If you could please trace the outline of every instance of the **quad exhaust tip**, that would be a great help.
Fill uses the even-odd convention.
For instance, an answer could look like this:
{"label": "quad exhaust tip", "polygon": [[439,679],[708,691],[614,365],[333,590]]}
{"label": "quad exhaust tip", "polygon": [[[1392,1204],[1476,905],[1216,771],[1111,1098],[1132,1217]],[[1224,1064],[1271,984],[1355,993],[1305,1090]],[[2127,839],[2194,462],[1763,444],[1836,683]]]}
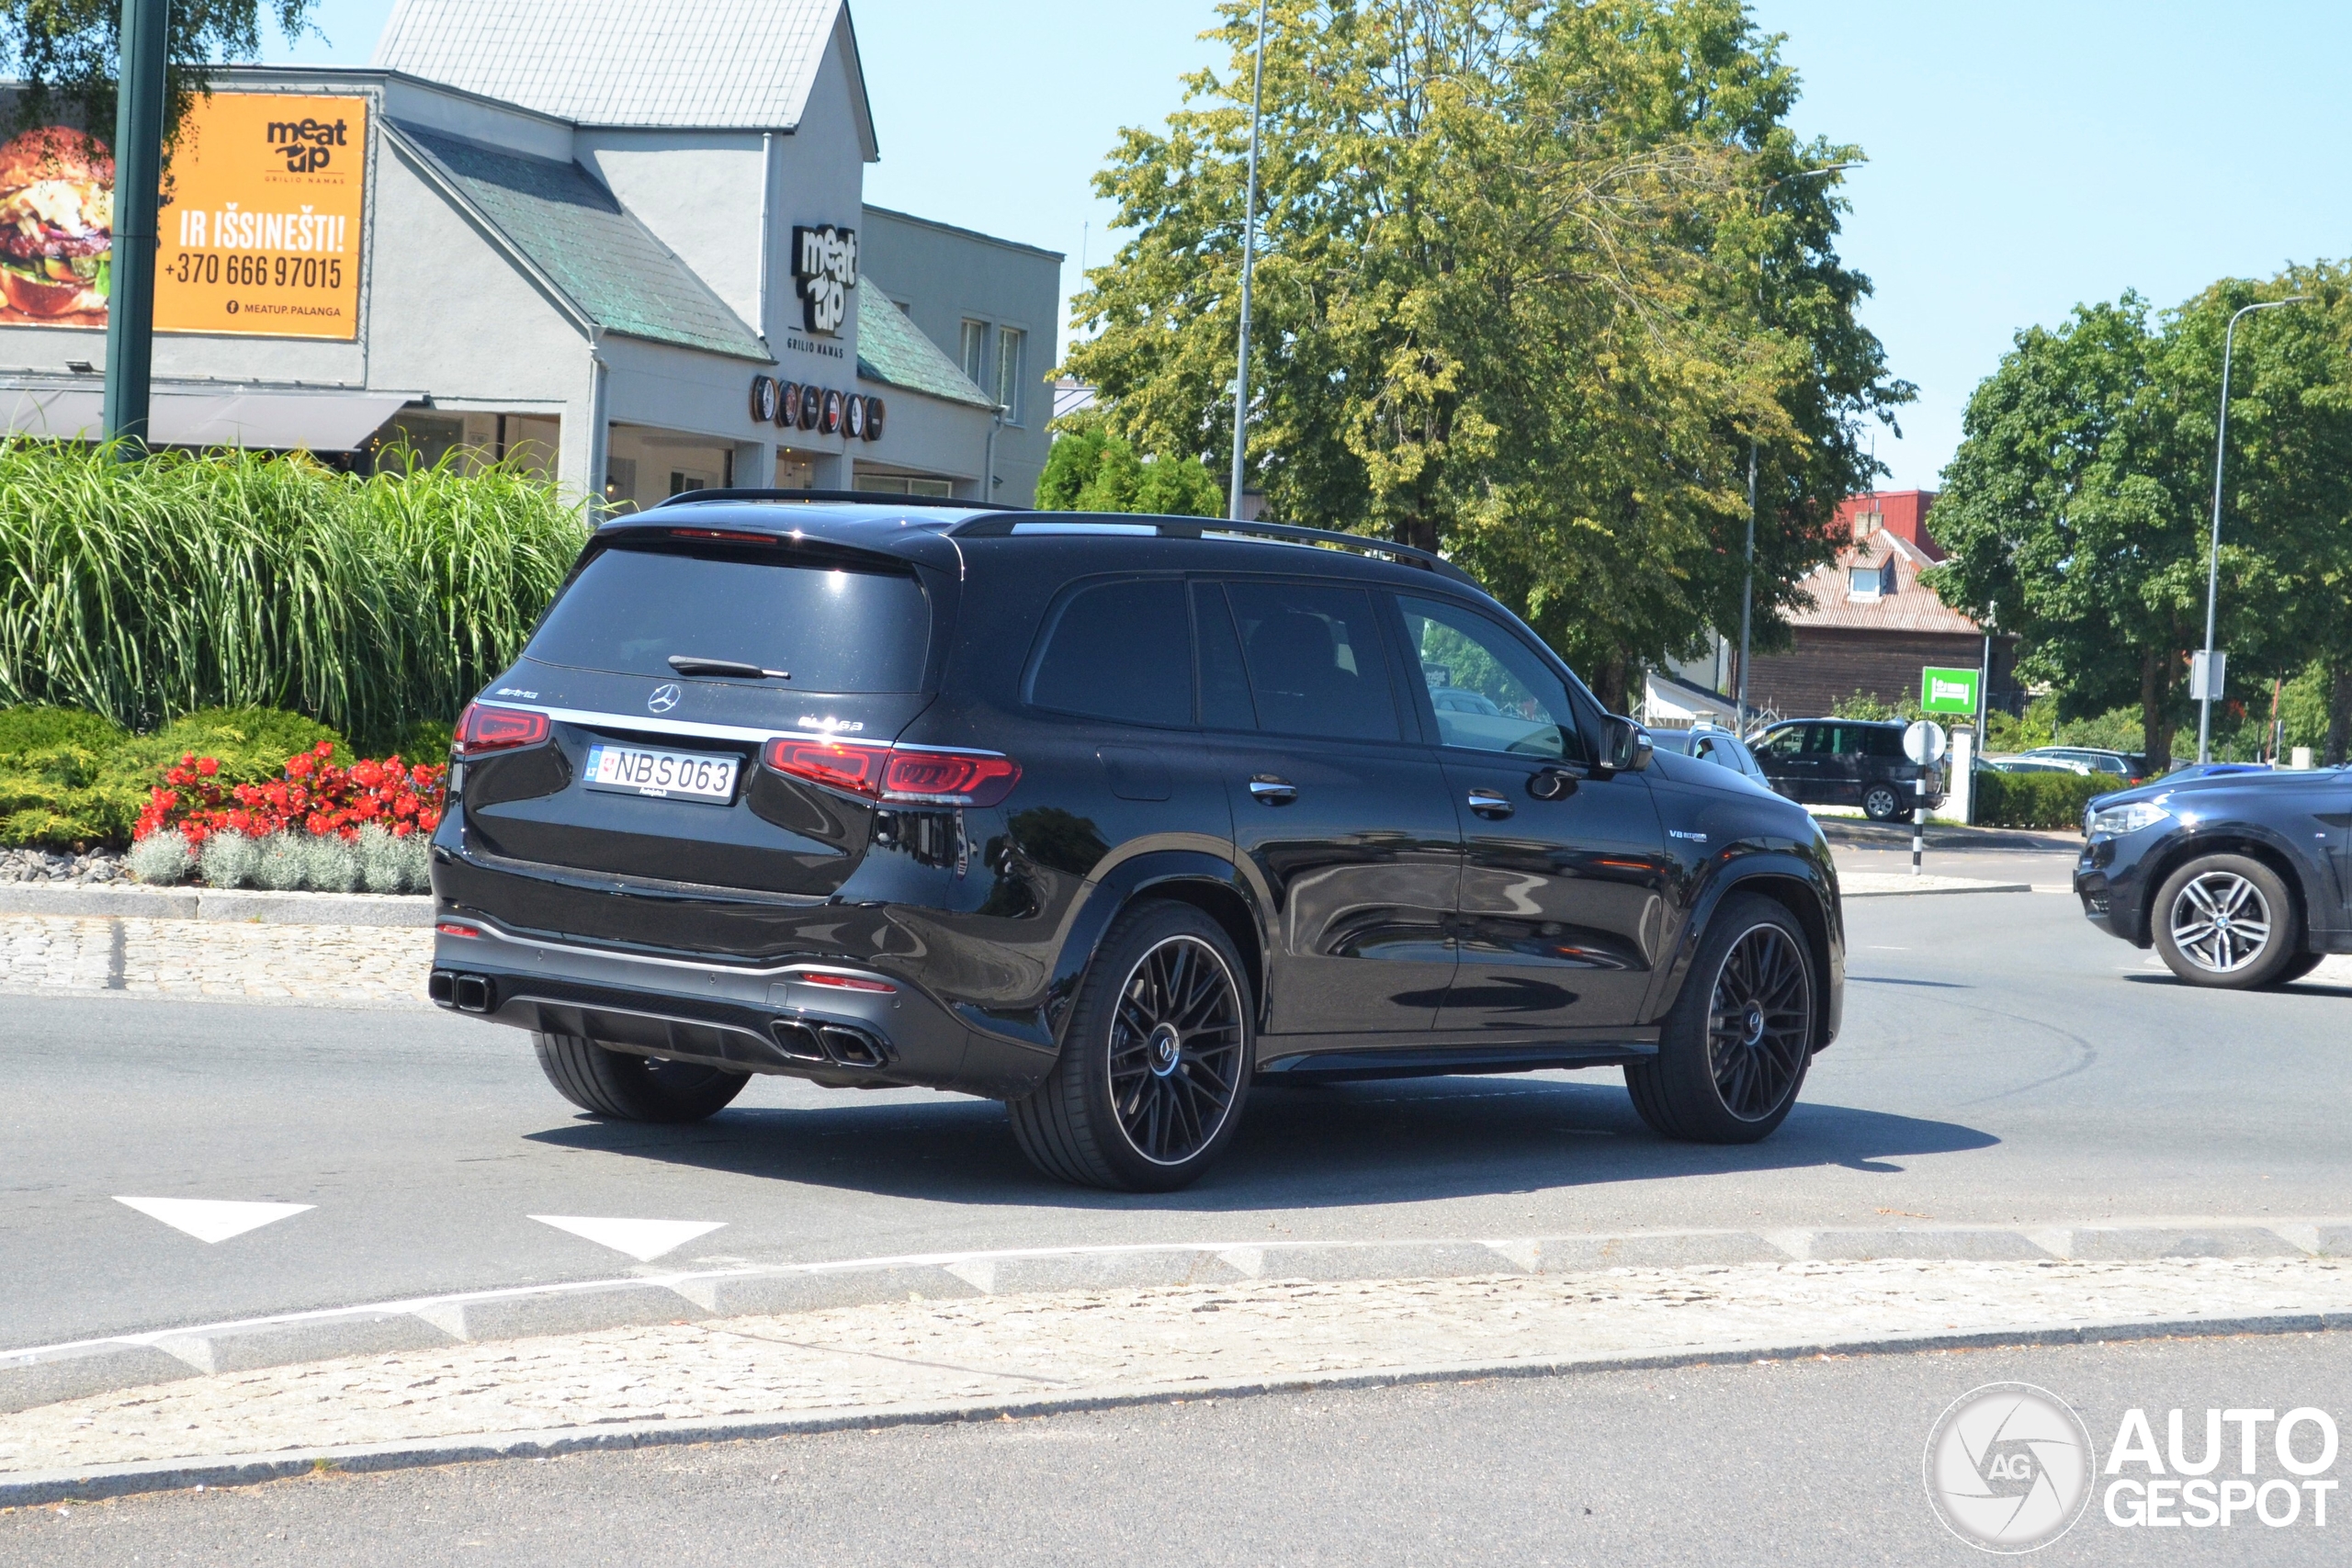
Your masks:
{"label": "quad exhaust tip", "polygon": [[834,1023],[812,1023],[786,1019],[776,1021],[771,1028],[776,1043],[786,1055],[801,1061],[826,1062],[855,1068],[878,1068],[888,1064],[888,1051],[878,1037],[865,1031]]}
{"label": "quad exhaust tip", "polygon": [[437,969],[431,972],[428,980],[428,997],[436,1004],[467,1013],[484,1014],[492,1011],[495,1001],[495,987],[490,978],[483,976]]}

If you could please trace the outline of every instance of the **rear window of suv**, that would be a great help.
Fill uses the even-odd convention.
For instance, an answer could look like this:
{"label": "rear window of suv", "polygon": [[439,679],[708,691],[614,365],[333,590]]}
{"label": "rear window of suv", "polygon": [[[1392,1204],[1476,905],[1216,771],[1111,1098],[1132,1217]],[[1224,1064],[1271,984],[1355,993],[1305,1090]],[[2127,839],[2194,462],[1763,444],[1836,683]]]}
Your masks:
{"label": "rear window of suv", "polygon": [[629,674],[670,678],[672,655],[731,660],[788,672],[788,690],[832,693],[911,692],[921,690],[932,623],[928,600],[910,572],[786,559],[763,549],[682,548],[668,545],[611,547],[590,560],[553,605],[525,652],[537,661]]}

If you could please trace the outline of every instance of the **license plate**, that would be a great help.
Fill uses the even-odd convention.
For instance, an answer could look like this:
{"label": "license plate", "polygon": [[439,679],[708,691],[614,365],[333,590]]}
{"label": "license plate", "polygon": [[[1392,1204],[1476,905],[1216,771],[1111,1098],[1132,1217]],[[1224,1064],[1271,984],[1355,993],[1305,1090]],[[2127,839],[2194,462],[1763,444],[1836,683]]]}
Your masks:
{"label": "license plate", "polygon": [[663,798],[679,798],[722,804],[730,802],[741,759],[734,757],[679,752],[650,748],[605,743],[591,746],[583,782],[588,788]]}

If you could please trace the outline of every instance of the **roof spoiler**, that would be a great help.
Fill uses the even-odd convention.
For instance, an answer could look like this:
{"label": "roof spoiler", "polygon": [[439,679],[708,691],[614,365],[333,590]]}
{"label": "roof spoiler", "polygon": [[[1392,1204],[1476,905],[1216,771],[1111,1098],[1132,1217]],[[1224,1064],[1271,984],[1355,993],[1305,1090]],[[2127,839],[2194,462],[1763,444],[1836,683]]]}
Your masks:
{"label": "roof spoiler", "polygon": [[1128,531],[1149,527],[1160,537],[1194,538],[1230,536],[1340,549],[1417,567],[1485,592],[1474,577],[1436,553],[1366,536],[1280,524],[1115,513],[1040,513],[996,509],[993,515],[969,518],[948,528],[945,533],[958,537],[1001,537],[1012,536],[1022,524],[1041,524],[1077,529],[1091,525]]}

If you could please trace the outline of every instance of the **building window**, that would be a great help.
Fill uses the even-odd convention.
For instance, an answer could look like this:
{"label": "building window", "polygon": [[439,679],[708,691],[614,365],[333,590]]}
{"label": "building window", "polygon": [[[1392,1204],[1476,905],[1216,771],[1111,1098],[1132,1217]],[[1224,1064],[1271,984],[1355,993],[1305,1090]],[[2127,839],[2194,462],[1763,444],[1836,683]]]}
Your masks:
{"label": "building window", "polygon": [[961,365],[966,375],[977,386],[985,386],[985,353],[988,331],[987,322],[967,319],[961,323]]}
{"label": "building window", "polygon": [[1856,565],[1849,569],[1849,597],[1857,599],[1876,599],[1895,591],[1894,561],[1891,558],[1884,562],[1868,566]]}
{"label": "building window", "polygon": [[998,333],[997,381],[996,389],[997,401],[1007,411],[1004,416],[1007,423],[1016,424],[1022,423],[1023,412],[1021,374],[1024,333],[1003,327]]}

